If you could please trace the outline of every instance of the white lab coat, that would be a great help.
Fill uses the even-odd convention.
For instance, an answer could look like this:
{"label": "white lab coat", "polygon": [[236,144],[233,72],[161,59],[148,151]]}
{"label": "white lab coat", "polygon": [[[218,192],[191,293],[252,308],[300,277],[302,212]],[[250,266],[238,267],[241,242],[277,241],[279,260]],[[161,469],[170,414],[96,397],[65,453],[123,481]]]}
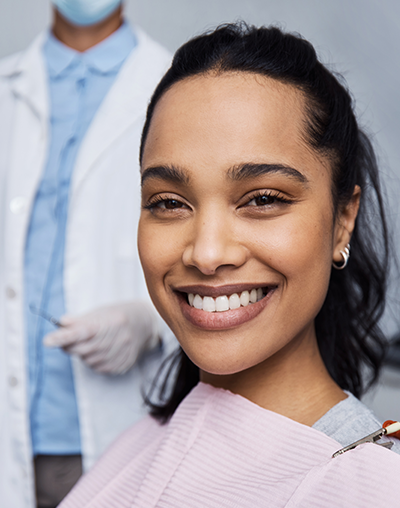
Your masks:
{"label": "white lab coat", "polygon": [[[171,60],[169,53],[140,30],[136,29],[138,44],[123,66],[114,84],[99,109],[84,139],[75,165],[71,187],[66,243],[64,283],[67,313],[79,314],[102,305],[138,298],[148,298],[137,254],[136,231],[140,208],[138,153],[140,135],[149,97]],[[23,274],[24,246],[31,208],[45,162],[49,141],[47,80],[41,50],[43,39],[41,34],[27,50],[0,61],[0,508],[30,508],[34,506],[34,491],[27,393],[27,373],[23,307]],[[84,469],[88,469],[99,455],[118,434],[144,413],[140,390],[142,375],[152,375],[159,361],[156,354],[149,355],[123,376],[98,375],[77,358],[72,359],[79,411]]]}

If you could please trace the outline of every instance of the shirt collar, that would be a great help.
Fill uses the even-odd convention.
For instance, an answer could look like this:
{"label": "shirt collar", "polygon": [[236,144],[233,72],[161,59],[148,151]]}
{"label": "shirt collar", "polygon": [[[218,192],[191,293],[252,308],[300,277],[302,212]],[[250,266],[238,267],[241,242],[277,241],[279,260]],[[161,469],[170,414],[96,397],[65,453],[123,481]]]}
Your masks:
{"label": "shirt collar", "polygon": [[127,23],[123,23],[121,27],[103,41],[86,51],[81,53],[60,42],[50,31],[44,44],[43,49],[48,68],[49,73],[51,77],[57,77],[67,69],[75,59],[80,59],[90,68],[102,74],[106,74],[120,67],[129,54],[136,45],[136,38],[131,28]]}
{"label": "shirt collar", "polygon": [[57,77],[67,68],[68,68],[74,59],[79,53],[60,42],[49,30],[47,38],[44,42],[43,51],[48,70],[50,77]]}

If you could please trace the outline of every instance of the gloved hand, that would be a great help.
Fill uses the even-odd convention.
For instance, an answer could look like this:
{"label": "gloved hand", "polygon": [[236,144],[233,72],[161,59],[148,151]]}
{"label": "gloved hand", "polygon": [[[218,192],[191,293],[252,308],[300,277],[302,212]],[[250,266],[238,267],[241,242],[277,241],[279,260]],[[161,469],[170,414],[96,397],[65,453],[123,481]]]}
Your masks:
{"label": "gloved hand", "polygon": [[60,320],[62,327],[55,331],[46,335],[43,341],[44,345],[51,347],[61,347],[68,353],[80,356],[86,364],[98,372],[106,374],[122,374],[128,371],[135,363],[142,351],[151,349],[159,343],[158,324],[158,318],[151,304],[145,301],[137,300],[137,301],[98,308],[81,316],[63,316]]}

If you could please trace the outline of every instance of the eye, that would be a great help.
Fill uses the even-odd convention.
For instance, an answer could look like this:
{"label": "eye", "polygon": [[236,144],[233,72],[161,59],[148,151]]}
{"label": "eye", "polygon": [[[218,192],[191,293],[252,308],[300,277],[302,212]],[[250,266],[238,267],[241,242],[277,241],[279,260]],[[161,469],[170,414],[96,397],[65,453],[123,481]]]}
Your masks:
{"label": "eye", "polygon": [[153,204],[153,206],[156,206],[159,208],[170,209],[174,209],[181,208],[185,205],[179,201],[175,199],[164,199],[159,201],[156,205]]}
{"label": "eye", "polygon": [[244,206],[255,207],[262,207],[271,206],[279,204],[288,204],[292,202],[291,200],[286,198],[280,193],[276,191],[262,191],[264,192],[259,192],[250,196],[250,198]]}
{"label": "eye", "polygon": [[262,195],[261,195],[254,197],[247,204],[247,206],[264,206],[269,205],[275,202],[275,197],[270,195],[264,195],[266,194]]}
{"label": "eye", "polygon": [[189,206],[182,201],[173,197],[162,195],[157,195],[150,199],[149,199],[148,203],[143,206],[143,208],[149,210],[153,213],[167,213],[175,210],[179,211],[184,210],[188,210]]}

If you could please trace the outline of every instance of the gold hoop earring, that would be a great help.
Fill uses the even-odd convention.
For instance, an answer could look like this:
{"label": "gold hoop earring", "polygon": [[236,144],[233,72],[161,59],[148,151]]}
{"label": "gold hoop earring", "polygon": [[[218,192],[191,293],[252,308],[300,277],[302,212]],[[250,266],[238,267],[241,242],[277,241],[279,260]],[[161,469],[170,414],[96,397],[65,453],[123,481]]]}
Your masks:
{"label": "gold hoop earring", "polygon": [[333,268],[334,268],[337,270],[343,270],[347,265],[350,255],[350,244],[346,244],[348,245],[343,249],[345,250],[341,250],[340,253],[343,258],[343,263],[338,265],[338,264],[333,261],[332,264]]}

